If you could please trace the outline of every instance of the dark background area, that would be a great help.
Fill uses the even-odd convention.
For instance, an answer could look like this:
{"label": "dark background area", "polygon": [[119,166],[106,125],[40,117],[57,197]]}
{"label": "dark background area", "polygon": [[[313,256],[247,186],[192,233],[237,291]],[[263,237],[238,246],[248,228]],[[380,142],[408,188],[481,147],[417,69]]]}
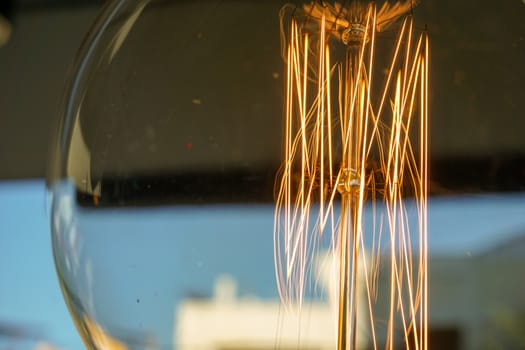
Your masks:
{"label": "dark background area", "polygon": [[[490,1],[450,1],[422,0],[415,12],[417,22],[428,25],[431,41],[431,172],[432,192],[438,194],[486,191],[522,191],[525,187],[525,112],[525,4],[522,0]],[[60,102],[69,68],[77,49],[104,2],[94,0],[17,0],[3,3],[5,8],[13,7],[10,12],[13,28],[11,39],[0,51],[0,179],[38,178],[45,176],[50,142],[60,109]],[[280,163],[278,159],[266,161],[270,168]],[[268,35],[275,35],[275,30],[268,30]],[[276,142],[281,133],[276,129]]]}

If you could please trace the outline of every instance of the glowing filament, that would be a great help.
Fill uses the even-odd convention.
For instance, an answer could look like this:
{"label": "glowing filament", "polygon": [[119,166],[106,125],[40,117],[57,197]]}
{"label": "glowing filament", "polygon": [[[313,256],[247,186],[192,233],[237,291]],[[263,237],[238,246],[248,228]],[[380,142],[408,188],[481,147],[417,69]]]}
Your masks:
{"label": "glowing filament", "polygon": [[[321,5],[316,2],[304,6],[302,19],[295,11],[287,23],[285,7],[281,17],[286,67],[286,93],[284,159],[280,176],[275,215],[275,265],[279,292],[284,305],[303,304],[320,241],[326,234],[330,235],[331,255],[339,268],[337,273],[338,349],[355,349],[357,342],[357,322],[367,322],[374,350],[378,348],[378,339],[383,339],[387,349],[393,349],[396,337],[402,338],[407,349],[427,349],[428,338],[427,217],[428,165],[428,41],[424,33],[413,39],[414,31],[410,16],[403,20],[392,49],[393,53],[385,71],[377,69],[376,48],[378,44],[377,34],[409,11],[412,5],[408,2],[391,5],[387,3],[378,11],[373,4],[359,6],[354,3],[346,8],[337,3]],[[376,302],[387,300],[386,330],[376,324]],[[379,274],[388,276],[387,286],[379,292],[377,288]],[[358,319],[358,305],[366,305],[368,319]],[[374,217],[371,224],[364,221],[367,212]],[[360,290],[365,292],[365,298],[359,298]]]}

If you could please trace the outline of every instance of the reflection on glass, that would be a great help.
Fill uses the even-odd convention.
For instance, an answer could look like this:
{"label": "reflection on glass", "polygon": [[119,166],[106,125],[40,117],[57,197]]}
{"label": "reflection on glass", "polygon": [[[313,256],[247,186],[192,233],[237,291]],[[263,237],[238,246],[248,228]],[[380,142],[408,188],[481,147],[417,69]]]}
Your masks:
{"label": "reflection on glass", "polygon": [[[49,185],[53,198],[53,247],[59,279],[68,306],[87,348],[92,349],[168,349],[184,347],[180,339],[194,339],[185,335],[175,336],[182,324],[178,319],[193,314],[181,312],[197,301],[212,297],[220,275],[231,276],[238,288],[237,297],[252,295],[272,303],[271,314],[279,311],[273,269],[273,207],[269,204],[273,197],[274,159],[279,159],[280,141],[268,142],[280,128],[281,116],[278,100],[282,89],[278,15],[281,2],[250,3],[220,2],[113,1],[108,3],[86,39],[76,62],[76,73],[68,87],[56,150],[53,156]],[[245,323],[246,328],[256,330],[262,322]],[[271,41],[266,40],[269,30],[275,31]],[[255,62],[266,61],[264,69]]]}

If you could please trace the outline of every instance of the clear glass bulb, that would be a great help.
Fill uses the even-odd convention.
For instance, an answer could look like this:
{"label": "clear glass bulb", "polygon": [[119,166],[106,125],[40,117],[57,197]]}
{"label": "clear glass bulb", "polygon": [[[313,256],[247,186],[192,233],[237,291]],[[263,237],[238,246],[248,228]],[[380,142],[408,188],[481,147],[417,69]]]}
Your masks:
{"label": "clear glass bulb", "polygon": [[[87,349],[309,349],[426,348],[445,330],[458,344],[461,333],[444,328],[439,310],[447,309],[449,320],[460,319],[450,300],[464,305],[475,299],[457,299],[457,282],[437,266],[450,257],[437,257],[436,270],[428,263],[427,208],[430,125],[471,123],[456,110],[460,103],[434,103],[429,113],[429,100],[465,99],[465,94],[438,95],[464,85],[463,92],[484,88],[487,84],[467,83],[465,72],[458,68],[448,86],[445,82],[447,74],[433,74],[432,56],[442,68],[456,64],[452,47],[469,47],[455,31],[465,26],[437,25],[437,51],[432,55],[426,28],[416,21],[413,9],[419,1],[347,1],[299,1],[292,6],[281,0],[235,1],[112,0],[107,3],[80,48],[65,96],[47,184],[52,195],[52,244],[58,276],[65,300]],[[466,139],[462,127],[442,128],[442,150],[483,141],[485,133]],[[471,9],[451,18],[449,9],[422,0],[423,15],[438,12],[447,19],[472,17]],[[463,238],[463,225],[447,223],[458,227],[440,230]],[[476,29],[472,47],[489,48],[478,36],[484,32]],[[489,61],[473,49],[471,58],[482,65]],[[444,301],[428,306],[428,295],[436,295]],[[479,327],[481,317],[464,329]],[[427,310],[437,305],[437,317]],[[484,308],[474,302],[470,311]],[[433,90],[433,80],[444,85]]]}
{"label": "clear glass bulb", "polygon": [[[52,242],[57,271],[67,304],[87,349],[174,349],[193,348],[218,339],[198,337],[199,332],[223,329],[223,334],[235,333],[242,326],[244,334],[257,333],[262,321],[243,318],[239,320],[216,316],[213,307],[250,299],[252,307],[269,302],[272,320],[279,310],[273,265],[273,187],[281,150],[282,99],[283,86],[278,14],[282,2],[201,1],[193,2],[120,0],[107,3],[80,49],[66,94],[48,183],[52,196]],[[238,344],[249,346],[242,338]]]}

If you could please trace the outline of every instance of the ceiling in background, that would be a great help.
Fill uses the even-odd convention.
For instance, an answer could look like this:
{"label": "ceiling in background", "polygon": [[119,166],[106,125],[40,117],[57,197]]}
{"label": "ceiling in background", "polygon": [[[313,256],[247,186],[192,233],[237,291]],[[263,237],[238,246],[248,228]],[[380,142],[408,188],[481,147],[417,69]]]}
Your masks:
{"label": "ceiling in background", "polygon": [[[435,179],[440,178],[445,187],[502,190],[523,189],[525,174],[525,139],[522,134],[525,127],[525,67],[521,59],[525,56],[525,4],[521,1],[495,3],[491,0],[455,2],[451,1],[421,0],[417,14],[423,22],[428,23],[431,33],[431,77],[434,88],[431,104],[431,122],[432,126],[431,149],[434,155],[432,171]],[[16,12],[12,40],[0,52],[0,179],[44,177],[48,156],[47,147],[56,116],[68,68],[82,39],[105,1],[99,0],[11,0]],[[268,36],[274,36],[274,31],[268,30]],[[7,4],[6,0],[0,0],[1,5]]]}

